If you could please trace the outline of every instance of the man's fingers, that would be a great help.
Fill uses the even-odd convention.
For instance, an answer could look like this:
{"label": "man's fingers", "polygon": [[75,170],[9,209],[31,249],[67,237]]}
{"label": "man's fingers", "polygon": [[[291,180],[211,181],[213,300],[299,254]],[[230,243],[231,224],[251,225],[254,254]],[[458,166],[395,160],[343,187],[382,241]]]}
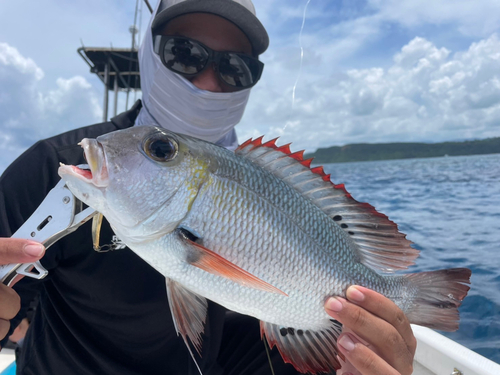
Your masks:
{"label": "man's fingers", "polygon": [[[0,264],[23,263],[31,263],[41,258],[44,254],[45,250],[44,246],[36,242],[28,240],[8,238],[0,238]],[[14,318],[20,309],[20,297],[12,288],[0,283],[0,341],[7,335],[10,328],[10,319]]]}
{"label": "man's fingers", "polygon": [[362,307],[366,310],[379,317],[387,322],[396,329],[403,339],[411,352],[414,353],[417,345],[416,340],[411,329],[410,323],[405,315],[392,301],[380,294],[369,289],[359,286],[352,286],[347,289],[346,295],[348,300]]}
{"label": "man's fingers", "polygon": [[21,263],[27,263],[35,261],[39,259],[44,255],[45,249],[43,245],[34,241],[12,238],[0,238],[0,264]]}
{"label": "man's fingers", "polygon": [[[400,375],[400,372],[394,368],[383,359],[366,346],[364,345],[351,334],[342,334],[339,338],[338,343],[339,349],[345,356],[347,361],[355,367],[357,371],[363,375]],[[403,374],[412,374],[412,368],[408,368]]]}
{"label": "man's fingers", "polygon": [[7,286],[0,283],[0,319],[10,320],[10,319],[14,318],[20,309],[20,298],[18,294],[11,288]]}
{"label": "man's fingers", "polygon": [[29,323],[27,318],[24,318],[21,322],[16,328],[13,333],[9,336],[9,340],[12,342],[16,343],[25,337],[27,330],[29,327]]}
{"label": "man's fingers", "polygon": [[[365,341],[375,355],[379,356],[393,368],[397,370],[402,374],[408,374],[407,369],[409,363],[411,364],[414,353],[410,351],[407,344],[397,330],[388,322],[367,310],[342,298],[330,298],[326,303],[325,307],[328,314],[348,328]],[[385,308],[385,302],[380,306]],[[396,309],[398,308],[393,304]]]}
{"label": "man's fingers", "polygon": [[0,340],[2,340],[8,333],[10,329],[10,322],[6,320],[0,319]]}

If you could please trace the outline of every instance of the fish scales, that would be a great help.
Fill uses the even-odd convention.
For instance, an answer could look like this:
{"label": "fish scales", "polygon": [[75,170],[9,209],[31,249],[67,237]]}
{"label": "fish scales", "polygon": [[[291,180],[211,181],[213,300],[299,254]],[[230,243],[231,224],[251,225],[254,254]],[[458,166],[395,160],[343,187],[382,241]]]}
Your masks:
{"label": "fish scales", "polygon": [[[275,179],[264,170],[245,159],[228,159],[225,153],[217,156],[217,169],[212,172],[212,181],[208,182],[201,196],[195,202],[186,218],[180,225],[196,229],[205,246],[290,295],[282,297],[239,286],[234,289],[218,290],[215,301],[225,305],[225,298],[232,301],[238,299],[242,305],[250,299],[262,308],[254,307],[257,313],[251,314],[266,321],[310,330],[329,323],[329,318],[322,307],[328,295],[343,295],[349,285],[360,283],[387,294],[396,294],[390,290],[403,285],[387,282],[377,274],[359,263],[352,251],[352,241],[331,219],[309,201],[298,198],[299,193],[281,180]],[[206,289],[215,289],[204,280],[199,279]],[[274,262],[266,262],[267,255],[272,253]],[[240,242],[229,247],[238,237]],[[213,147],[213,152],[218,154],[219,148]],[[184,284],[190,280],[178,280]]]}
{"label": "fish scales", "polygon": [[458,326],[458,308],[469,289],[470,269],[442,270],[397,276],[378,273],[408,268],[419,254],[394,224],[371,206],[354,200],[342,185],[333,185],[321,168],[309,168],[310,161],[304,161],[300,152],[292,154],[287,146],[277,147],[273,141],[262,144],[261,139],[246,141],[234,154],[213,144],[153,127],[143,126],[110,133],[95,140],[85,139],[81,142],[92,173],[73,166],[60,166],[59,173],[75,196],[104,215],[122,241],[166,277],[167,293],[175,327],[190,349],[188,339],[199,352],[207,306],[205,297],[230,309],[261,320],[261,332],[272,346],[277,345],[285,361],[290,362],[301,372],[327,372],[338,367],[336,341],[341,329],[326,313],[323,306],[328,296],[344,296],[349,285],[362,285],[381,293],[394,301],[407,315],[411,322],[438,329],[455,330]]}

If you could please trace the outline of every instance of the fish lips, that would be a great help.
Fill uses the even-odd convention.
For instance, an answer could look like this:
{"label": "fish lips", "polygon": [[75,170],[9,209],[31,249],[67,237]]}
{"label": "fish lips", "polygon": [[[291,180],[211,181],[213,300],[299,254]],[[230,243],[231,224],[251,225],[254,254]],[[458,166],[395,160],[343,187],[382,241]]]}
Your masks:
{"label": "fish lips", "polygon": [[60,173],[72,175],[85,182],[93,185],[99,188],[104,188],[108,186],[109,182],[108,170],[104,150],[101,144],[97,140],[85,138],[79,144],[83,149],[85,158],[87,161],[89,169],[85,169],[78,166],[61,165],[59,169]]}

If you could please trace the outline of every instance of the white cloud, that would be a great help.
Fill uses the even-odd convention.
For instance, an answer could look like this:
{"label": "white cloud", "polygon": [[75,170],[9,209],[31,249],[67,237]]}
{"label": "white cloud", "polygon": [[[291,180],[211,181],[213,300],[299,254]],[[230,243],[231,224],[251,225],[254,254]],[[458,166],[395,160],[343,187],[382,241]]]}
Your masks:
{"label": "white cloud", "polygon": [[[294,142],[296,147],[312,150],[316,147],[367,141],[443,140],[500,135],[499,118],[498,38],[490,35],[500,29],[500,13],[496,11],[498,0],[458,1],[430,0],[377,0],[334,2],[327,0],[310,0],[302,38],[304,57],[300,74],[299,32],[306,0],[254,0],[257,13],[270,33],[271,44],[263,59],[266,65],[262,80],[253,90],[243,123],[237,127],[241,139],[264,134],[271,136],[283,135],[282,142]],[[3,158],[43,137],[100,120],[102,84],[76,53],[81,38],[87,46],[130,46],[130,36],[127,30],[133,19],[134,4],[125,5],[117,0],[105,2],[105,11],[95,13],[98,0],[62,2],[55,0],[42,0],[34,3],[27,0],[0,3],[0,40],[5,42],[0,53],[0,150]],[[23,11],[26,22],[22,26],[13,15]],[[144,6],[142,32],[149,14]],[[295,99],[292,103],[292,94],[296,80]]]}
{"label": "white cloud", "polygon": [[82,77],[76,76],[68,79],[58,78],[56,82],[56,88],[45,92],[40,88],[40,84],[44,77],[44,73],[33,60],[22,56],[17,49],[5,43],[0,43],[0,108],[0,148],[2,152],[0,159],[0,170],[2,170],[25,149],[37,141],[73,128],[99,121],[102,111],[98,103],[96,94],[91,85]]}
{"label": "white cloud", "polygon": [[413,28],[423,24],[446,25],[454,25],[458,31],[465,35],[480,37],[485,37],[498,30],[500,26],[500,18],[499,5],[497,0],[456,0],[452,1],[446,0],[407,0],[403,1],[395,0],[369,0],[368,5],[373,8],[380,18],[387,22],[394,22],[409,28]]}
{"label": "white cloud", "polygon": [[29,58],[25,58],[14,48],[5,43],[0,43],[0,63],[6,67],[10,66],[15,68],[18,72],[24,75],[29,75],[33,76],[34,80],[39,80],[43,78],[44,74],[42,70],[37,66],[33,60]]}
{"label": "white cloud", "polygon": [[[358,142],[433,141],[500,136],[500,39],[494,34],[488,38],[472,44],[467,51],[453,54],[446,48],[436,46],[425,38],[416,37],[393,56],[393,64],[387,68],[352,69],[334,76],[322,75],[317,72],[327,71],[326,65],[318,65],[315,72],[309,71],[301,85],[293,110],[291,103],[291,95],[281,95],[274,89],[273,76],[267,75],[268,81],[260,87],[256,86],[244,123],[238,129],[242,139],[261,133],[272,137],[283,133],[283,142],[294,142],[296,148],[313,149],[332,145]],[[281,131],[287,121],[293,121],[294,127]],[[272,65],[269,70],[276,71]],[[254,126],[252,130],[245,128]]]}

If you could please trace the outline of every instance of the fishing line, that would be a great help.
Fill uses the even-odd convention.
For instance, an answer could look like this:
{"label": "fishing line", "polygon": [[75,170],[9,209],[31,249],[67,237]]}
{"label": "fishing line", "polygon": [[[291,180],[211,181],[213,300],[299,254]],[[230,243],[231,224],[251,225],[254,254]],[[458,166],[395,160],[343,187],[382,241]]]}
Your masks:
{"label": "fishing line", "polygon": [[[138,34],[137,32],[138,38],[138,46],[140,43],[142,34],[142,27],[143,9],[143,2],[140,3],[139,12],[140,16],[139,17],[139,21]],[[137,98],[137,91],[138,91],[137,87],[137,83],[136,83],[134,93],[134,103],[136,102]],[[136,82],[137,82],[138,77],[136,77]]]}
{"label": "fishing line", "polygon": [[[303,62],[303,57],[304,53],[302,43],[302,35],[305,23],[306,17],[307,8],[311,0],[307,0],[303,13],[303,17],[300,31],[299,36],[300,58],[299,71],[295,82],[292,91],[292,111],[293,113],[295,102],[295,96],[296,88],[297,86],[301,75]],[[284,132],[289,122],[289,118],[285,124],[282,130]]]}
{"label": "fishing line", "polygon": [[[131,75],[133,60],[133,53],[135,49],[135,38],[137,33],[137,29],[136,27],[138,11],[139,3],[140,0],[136,0],[136,3],[134,15],[134,21],[133,26],[129,28],[130,33],[131,31],[132,37],[131,46],[129,59],[129,67],[128,71],[129,73],[127,79],[127,85],[126,100],[125,107],[126,111],[128,109],[128,105],[130,90],[130,85]],[[118,93],[118,89],[115,94],[116,96]],[[118,80],[118,77],[114,78]]]}
{"label": "fishing line", "polygon": [[262,342],[263,341],[266,351],[266,352],[268,359],[272,375],[275,375],[274,368],[273,370],[273,365],[271,359],[268,346],[267,343],[267,339],[264,335]]}

